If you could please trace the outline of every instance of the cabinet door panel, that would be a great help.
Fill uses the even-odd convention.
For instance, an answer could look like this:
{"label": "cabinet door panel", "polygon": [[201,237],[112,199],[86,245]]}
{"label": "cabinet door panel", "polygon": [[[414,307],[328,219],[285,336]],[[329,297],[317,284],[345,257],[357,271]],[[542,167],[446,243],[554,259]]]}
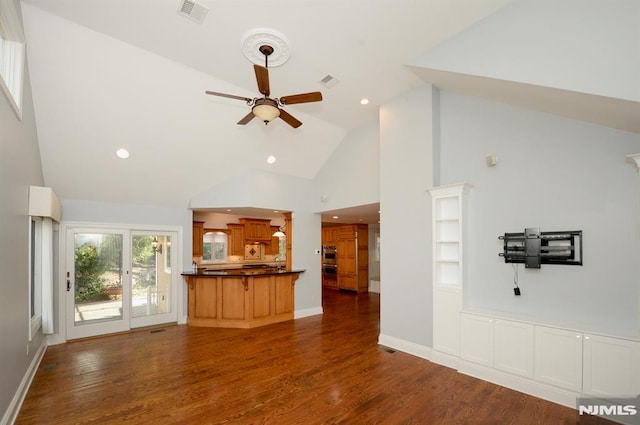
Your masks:
{"label": "cabinet door panel", "polygon": [[203,246],[204,226],[204,222],[198,221],[193,221],[192,244],[192,255],[195,257],[199,257],[203,255]]}
{"label": "cabinet door panel", "polygon": [[433,348],[438,351],[456,356],[459,356],[460,346],[460,311],[462,307],[462,298],[459,290],[454,290],[434,288],[434,301],[433,305],[434,313],[433,336]]}
{"label": "cabinet door panel", "polygon": [[244,256],[244,226],[235,224],[228,224],[227,227],[229,231],[228,247],[228,251],[229,255],[236,256]]}
{"label": "cabinet door panel", "polygon": [[535,371],[534,376],[536,380],[560,387],[580,392],[582,388],[582,335],[577,332],[539,326],[535,326]]}
{"label": "cabinet door panel", "polygon": [[632,397],[640,393],[640,343],[621,339],[591,335],[585,335],[584,342],[584,385],[583,392],[595,396]]}
{"label": "cabinet door panel", "polygon": [[351,290],[352,291],[357,291],[358,287],[357,285],[356,274],[345,274],[339,273],[337,282],[339,289]]}
{"label": "cabinet door panel", "polygon": [[494,357],[494,320],[488,317],[468,314],[461,314],[461,338],[460,355],[463,359],[487,366],[493,367]]}
{"label": "cabinet door panel", "polygon": [[534,374],[534,327],[530,324],[499,319],[495,321],[494,332],[495,349],[494,356],[494,365],[496,369],[525,377],[532,378]]}

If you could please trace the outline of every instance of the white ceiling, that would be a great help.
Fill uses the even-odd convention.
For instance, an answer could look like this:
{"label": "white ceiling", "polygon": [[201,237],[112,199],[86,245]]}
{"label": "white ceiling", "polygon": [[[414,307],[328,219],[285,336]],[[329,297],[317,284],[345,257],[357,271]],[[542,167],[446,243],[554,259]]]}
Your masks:
{"label": "white ceiling", "polygon": [[[379,203],[365,205],[322,212],[321,217],[322,223],[339,224],[355,224],[359,223],[366,224],[375,224],[380,222],[380,208]],[[284,211],[274,211],[262,208],[244,207],[236,208],[198,208],[197,211],[203,213],[210,213],[239,216],[240,217],[259,218],[275,220],[282,220]]]}
{"label": "white ceiling", "polygon": [[[445,89],[640,133],[640,103],[465,74],[422,66],[410,66],[411,61],[487,18],[509,4],[511,0],[297,0],[197,0],[210,11],[201,25],[177,14],[182,0],[22,0],[29,70],[45,184],[54,188],[62,198],[185,207],[191,198],[244,169],[258,169],[312,179],[350,130],[378,121],[378,106],[429,81]],[[263,28],[277,31],[287,38],[291,50],[288,62],[270,69],[272,97],[321,90],[323,102],[286,106],[286,110],[305,124],[294,130],[279,119],[265,126],[256,119],[244,126],[235,125],[250,109],[241,101],[205,95],[205,89],[253,98],[258,94],[252,64],[241,52],[241,41],[247,32]],[[328,222],[335,213],[341,221],[378,223],[378,205],[367,205],[353,210],[327,211],[322,220]],[[325,88],[319,81],[329,74],[341,81],[334,88]],[[114,152],[123,146],[132,153],[127,161],[117,159]],[[269,166],[265,158],[272,153],[278,160]],[[371,101],[367,106],[359,105],[364,96]]]}
{"label": "white ceiling", "polygon": [[[504,5],[508,0],[423,0],[284,1],[280,0],[198,0],[210,11],[201,25],[179,15],[180,0],[23,0],[23,12],[32,89],[45,183],[54,188],[62,198],[186,207],[190,198],[245,168],[261,169],[312,179],[349,130],[377,120],[378,105],[425,83],[406,65],[412,58],[475,23]],[[258,95],[252,64],[241,52],[241,42],[246,32],[260,28],[274,29],[289,39],[291,58],[281,66],[269,69],[273,97],[322,90],[324,102],[286,106],[287,111],[302,121],[304,126],[294,130],[279,119],[265,127],[257,119],[244,126],[235,125],[250,109],[241,101],[204,95],[205,89],[249,97]],[[328,90],[318,82],[329,73],[341,82]],[[113,153],[122,146],[132,153],[127,161],[118,160]],[[277,156],[276,164],[268,165],[265,159],[270,154]],[[368,106],[359,104],[362,97],[371,99]]]}

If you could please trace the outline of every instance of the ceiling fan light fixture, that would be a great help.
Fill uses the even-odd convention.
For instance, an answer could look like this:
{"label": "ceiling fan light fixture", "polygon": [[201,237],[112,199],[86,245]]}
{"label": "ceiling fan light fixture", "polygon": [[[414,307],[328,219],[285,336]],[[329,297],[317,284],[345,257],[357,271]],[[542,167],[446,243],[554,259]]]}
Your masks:
{"label": "ceiling fan light fixture", "polygon": [[280,116],[280,110],[277,106],[276,101],[268,98],[263,99],[258,99],[252,109],[253,114],[266,124],[267,123]]}

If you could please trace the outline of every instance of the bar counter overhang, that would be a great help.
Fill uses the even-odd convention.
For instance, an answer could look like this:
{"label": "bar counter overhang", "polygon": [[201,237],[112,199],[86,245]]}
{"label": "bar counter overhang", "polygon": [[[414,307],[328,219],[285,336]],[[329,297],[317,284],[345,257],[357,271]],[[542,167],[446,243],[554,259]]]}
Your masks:
{"label": "bar counter overhang", "polygon": [[251,328],[294,319],[294,294],[295,282],[304,270],[260,269],[250,270],[238,269],[222,271],[208,271],[196,273],[183,273],[188,289],[188,315],[187,324],[192,326],[234,328]]}

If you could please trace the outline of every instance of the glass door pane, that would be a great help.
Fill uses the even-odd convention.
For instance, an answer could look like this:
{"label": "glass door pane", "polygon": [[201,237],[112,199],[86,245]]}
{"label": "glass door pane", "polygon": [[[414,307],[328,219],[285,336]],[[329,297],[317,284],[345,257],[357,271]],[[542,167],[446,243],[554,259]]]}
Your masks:
{"label": "glass door pane", "polygon": [[133,232],[131,240],[132,263],[131,312],[132,321],[130,327],[148,326],[176,321],[177,317],[175,310],[173,296],[176,271],[172,264],[172,234]]}
{"label": "glass door pane", "polygon": [[122,257],[122,235],[110,234],[75,234],[75,261],[75,325],[87,324],[99,321],[122,320],[122,282],[123,278]]}
{"label": "glass door pane", "polygon": [[124,247],[125,233],[117,231],[111,232],[69,230],[68,245],[70,252],[67,270],[67,288],[71,302],[67,304],[73,309],[68,315],[68,322],[67,332],[69,339],[91,336],[120,331],[128,329],[128,270],[124,263],[125,256]]}

